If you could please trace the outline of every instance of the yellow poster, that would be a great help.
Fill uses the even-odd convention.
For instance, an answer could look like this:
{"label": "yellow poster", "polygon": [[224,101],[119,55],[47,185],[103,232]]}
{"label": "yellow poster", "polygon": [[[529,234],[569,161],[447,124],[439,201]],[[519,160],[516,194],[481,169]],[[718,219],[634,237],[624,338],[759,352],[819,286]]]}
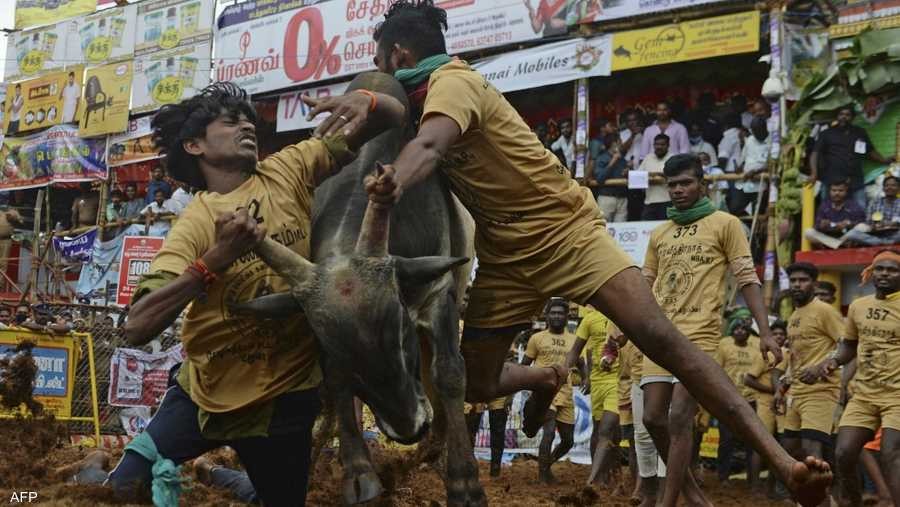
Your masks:
{"label": "yellow poster", "polygon": [[6,91],[6,98],[2,105],[4,111],[3,118],[3,130],[9,137],[24,132],[63,123],[71,123],[76,121],[81,93],[83,66],[76,66],[64,71],[54,72],[41,77],[17,83],[9,84]]}
{"label": "yellow poster", "polygon": [[94,12],[97,6],[97,0],[16,0],[15,19],[15,29],[21,29],[33,26],[50,24],[62,20]]}
{"label": "yellow poster", "polygon": [[86,73],[79,134],[82,138],[92,136],[125,131],[128,123],[129,105],[133,75],[133,61],[129,60],[88,69]]}
{"label": "yellow poster", "polygon": [[[78,349],[72,336],[57,336],[33,332],[23,329],[0,329],[0,358],[12,359],[15,355],[23,353],[14,351],[20,342],[29,341],[36,343],[31,353],[37,367],[34,383],[33,398],[42,404],[45,413],[51,413],[59,417],[70,417],[74,387],[75,368],[78,360]],[[16,412],[0,407],[0,414],[9,415]]]}
{"label": "yellow poster", "polygon": [[613,48],[612,71],[618,71],[635,68],[749,52],[759,51],[760,19],[758,10],[749,12],[703,19],[645,29],[614,33],[613,38]]}

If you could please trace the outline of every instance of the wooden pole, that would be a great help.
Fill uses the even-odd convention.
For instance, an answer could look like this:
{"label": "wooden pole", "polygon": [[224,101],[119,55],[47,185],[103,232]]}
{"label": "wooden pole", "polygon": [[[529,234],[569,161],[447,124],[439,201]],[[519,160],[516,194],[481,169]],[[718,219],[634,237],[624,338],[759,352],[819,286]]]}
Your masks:
{"label": "wooden pole", "polygon": [[31,292],[37,285],[38,273],[40,263],[38,260],[41,254],[40,245],[40,237],[42,212],[45,190],[39,188],[36,200],[34,211],[34,216],[32,250],[32,266],[28,286],[22,298],[30,298]]}

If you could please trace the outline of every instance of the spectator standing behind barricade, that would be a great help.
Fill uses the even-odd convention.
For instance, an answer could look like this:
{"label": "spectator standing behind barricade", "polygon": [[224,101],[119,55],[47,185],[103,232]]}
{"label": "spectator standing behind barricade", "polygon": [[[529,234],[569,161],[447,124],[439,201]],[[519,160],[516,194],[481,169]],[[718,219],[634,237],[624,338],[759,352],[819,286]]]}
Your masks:
{"label": "spectator standing behind barricade", "polygon": [[[743,383],[744,375],[750,370],[754,357],[763,357],[759,353],[759,339],[751,335],[750,311],[744,309],[731,324],[729,332],[725,332],[731,335],[725,337],[719,342],[715,357],[716,361],[723,369],[750,405],[753,405],[754,391]],[[719,422],[719,441],[717,467],[718,478],[720,482],[727,482],[731,474],[732,460],[734,452],[738,446],[745,447],[728,426]],[[749,463],[750,453],[746,452],[747,467],[749,471]],[[746,314],[747,320],[741,317]]]}
{"label": "spectator standing behind barricade", "polygon": [[765,119],[756,116],[751,123],[751,135],[746,138],[741,154],[739,165],[739,171],[743,173],[743,181],[736,182],[735,188],[741,192],[736,192],[734,201],[730,207],[731,213],[740,216],[749,204],[754,212],[764,213],[768,205],[768,201],[765,196],[767,192],[763,186],[763,196],[759,204],[759,210],[755,209],[761,188],[760,175],[767,172],[770,147],[770,139]]}
{"label": "spectator standing behind barricade", "polygon": [[125,199],[125,219],[132,219],[138,217],[145,204],[144,200],[137,195],[137,185],[132,182],[125,184],[124,201]]}
{"label": "spectator standing behind barricade", "polygon": [[741,152],[741,140],[740,138],[742,129],[740,115],[732,112],[725,115],[725,125],[726,129],[718,146],[717,152],[719,165],[725,172],[730,173],[736,172],[736,168]]}
{"label": "spectator standing behind barricade", "polygon": [[107,204],[105,212],[107,224],[107,228],[104,232],[104,239],[110,239],[116,236],[124,226],[127,219],[127,204],[123,202],[124,194],[119,190],[113,190],[110,195],[110,202]]}
{"label": "spectator standing behind barricade", "polygon": [[141,211],[141,215],[146,217],[148,216],[154,220],[158,218],[162,215],[176,215],[176,207],[161,188],[155,191],[155,200],[149,204]]}
{"label": "spectator standing behind barricade", "polygon": [[182,210],[184,210],[193,198],[193,196],[188,186],[183,183],[178,183],[175,191],[174,191],[169,199],[169,205],[175,214],[180,215]]}
{"label": "spectator standing behind barricade", "polygon": [[[646,192],[641,220],[666,220],[666,210],[671,204],[668,192],[664,183],[658,183],[650,182]],[[654,151],[643,159],[639,170],[648,172],[651,179],[654,175],[661,176],[666,162],[672,156],[669,148],[670,138],[665,134],[657,134],[653,142]]]}
{"label": "spectator standing behind barricade", "polygon": [[690,152],[699,156],[700,153],[704,153],[708,155],[710,160],[714,160],[718,157],[715,148],[703,138],[703,131],[701,125],[696,122],[690,124],[689,138],[690,146]]}
{"label": "spectator standing behind barricade", "polygon": [[157,190],[163,190],[166,196],[171,196],[173,191],[170,184],[165,179],[165,172],[161,166],[157,165],[151,170],[151,179],[148,185],[144,201],[145,205],[150,204],[155,198]]}
{"label": "spectator standing behind barricade", "polygon": [[900,179],[894,176],[889,176],[883,180],[883,188],[884,196],[877,198],[871,202],[868,208],[866,220],[869,229],[867,233],[858,228],[849,232],[846,239],[868,246],[900,244],[900,200],[897,196],[900,185]]}
{"label": "spectator standing behind barricade", "polygon": [[571,120],[563,118],[560,122],[560,136],[552,144],[550,148],[553,153],[563,162],[570,171],[574,174],[575,164],[575,150],[574,139]]}
{"label": "spectator standing behind barricade", "polygon": [[600,209],[604,213],[607,223],[627,221],[628,208],[627,187],[623,185],[612,186],[605,184],[608,179],[626,178],[628,170],[628,166],[623,156],[618,134],[612,133],[605,136],[602,147],[594,160],[593,176],[599,187],[597,191],[597,203]]}
{"label": "spectator standing behind barricade", "polygon": [[642,160],[647,157],[652,153],[656,151],[655,145],[655,141],[658,135],[665,134],[669,139],[668,153],[672,155],[690,153],[690,143],[688,137],[688,133],[685,126],[671,118],[671,108],[669,104],[665,102],[661,102],[657,105],[656,112],[656,122],[644,129],[640,156]]}
{"label": "spectator standing behind barricade", "polygon": [[809,160],[810,182],[821,181],[823,185],[820,197],[824,198],[828,187],[832,182],[849,180],[851,197],[861,208],[866,206],[865,184],[862,163],[865,158],[883,164],[890,164],[893,160],[883,156],[876,150],[864,128],[850,124],[856,114],[851,106],[844,106],[838,112],[836,123],[830,128],[821,132]]}
{"label": "spectator standing behind barricade", "polygon": [[98,193],[92,190],[90,182],[81,182],[79,186],[81,194],[77,196],[73,202],[71,210],[71,224],[72,228],[87,227],[96,225],[99,209],[99,197]]}
{"label": "spectator standing behind barricade", "polygon": [[829,243],[828,238],[836,238],[844,235],[866,219],[866,213],[855,201],[848,199],[850,186],[849,180],[831,182],[827,199],[822,200],[816,212],[815,223],[815,229],[804,231],[804,235],[812,242],[817,245]]}
{"label": "spectator standing behind barricade", "polygon": [[712,181],[708,178],[712,176],[722,176],[724,172],[716,163],[716,158],[711,158],[706,152],[700,152],[698,156],[703,166],[704,177],[708,179],[707,188],[708,196],[715,209],[724,209],[727,192],[729,185],[727,181]]}

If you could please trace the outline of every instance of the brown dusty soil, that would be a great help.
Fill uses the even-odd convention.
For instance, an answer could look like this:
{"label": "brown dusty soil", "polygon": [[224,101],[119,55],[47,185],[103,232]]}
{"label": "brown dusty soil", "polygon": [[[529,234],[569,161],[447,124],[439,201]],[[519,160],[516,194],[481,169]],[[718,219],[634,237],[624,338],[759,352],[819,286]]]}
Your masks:
{"label": "brown dusty soil", "polygon": [[40,414],[43,406],[32,397],[34,379],[38,369],[31,352],[36,343],[28,341],[23,341],[16,346],[13,356],[0,359],[0,408],[13,409],[24,403],[33,414]]}

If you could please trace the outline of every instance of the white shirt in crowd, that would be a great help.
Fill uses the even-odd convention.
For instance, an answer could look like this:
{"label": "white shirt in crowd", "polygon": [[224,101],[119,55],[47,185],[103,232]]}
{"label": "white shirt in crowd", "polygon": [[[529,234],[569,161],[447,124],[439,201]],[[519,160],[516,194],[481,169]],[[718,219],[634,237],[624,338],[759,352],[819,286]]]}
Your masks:
{"label": "white shirt in crowd", "polygon": [[[665,184],[655,183],[651,182],[646,191],[644,204],[652,204],[669,202],[670,198],[667,190]],[[654,173],[658,174],[662,174],[665,163],[672,155],[670,151],[665,157],[661,159],[656,156],[656,154],[651,152],[643,160],[640,166],[640,170],[648,172],[651,177]]]}
{"label": "white shirt in crowd", "polygon": [[740,136],[740,129],[736,128],[730,128],[723,133],[723,137],[718,146],[718,157],[727,160],[725,167],[723,168],[727,173],[731,173],[735,172],[741,153]]}
{"label": "white shirt in crowd", "polygon": [[708,142],[702,139],[699,143],[695,144],[691,143],[690,148],[692,154],[697,155],[701,153],[706,153],[710,156],[710,161],[717,161],[717,154],[715,148]]}
{"label": "white shirt in crowd", "polygon": [[62,123],[71,123],[75,121],[75,116],[78,103],[80,96],[80,88],[76,83],[65,85],[62,94],[63,100]]}
{"label": "white shirt in crowd", "polygon": [[177,209],[175,210],[176,214],[180,214],[193,198],[193,195],[184,190],[183,188],[179,187],[173,193],[171,198],[166,202],[170,202],[171,205]]}
{"label": "white shirt in crowd", "polygon": [[634,135],[634,140],[625,156],[625,159],[630,168],[637,168],[640,163],[640,154],[643,137],[643,132],[638,132],[637,134],[633,134],[628,128],[620,132],[620,139],[623,144],[627,142]]}
{"label": "white shirt in crowd", "polygon": [[567,140],[564,136],[560,135],[558,139],[553,143],[551,145],[551,151],[560,151],[563,153],[566,160],[566,166],[570,169],[574,168],[575,162],[575,155],[574,136]]}
{"label": "white shirt in crowd", "polygon": [[165,200],[161,207],[155,200],[143,208],[139,214],[144,215],[150,213],[154,214],[171,213],[178,215],[182,211],[180,205],[171,199]]}
{"label": "white shirt in crowd", "polygon": [[[768,135],[764,141],[760,141],[753,135],[747,137],[741,154],[740,163],[745,173],[767,168],[770,149],[770,138]],[[735,186],[747,193],[755,193],[759,191],[760,185],[758,177],[752,180],[746,181],[739,181]]]}

